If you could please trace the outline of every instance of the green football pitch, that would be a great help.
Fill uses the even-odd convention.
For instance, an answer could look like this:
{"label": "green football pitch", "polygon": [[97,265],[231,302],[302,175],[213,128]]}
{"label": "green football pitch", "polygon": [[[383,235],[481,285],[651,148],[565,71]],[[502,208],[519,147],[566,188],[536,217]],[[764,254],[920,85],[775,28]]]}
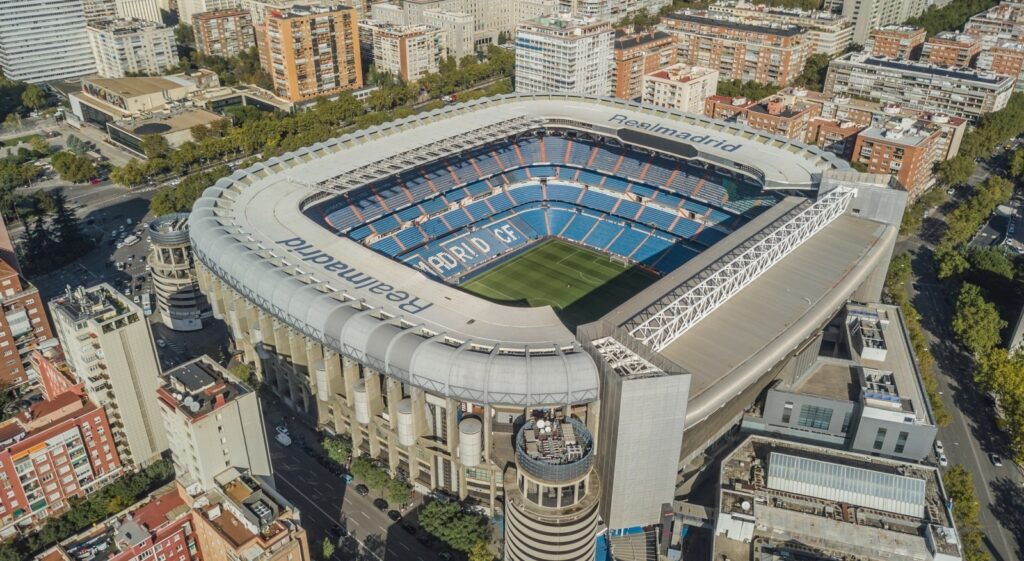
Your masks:
{"label": "green football pitch", "polygon": [[535,307],[549,305],[557,312],[564,323],[571,328],[597,319],[655,281],[657,276],[646,270],[610,260],[606,255],[559,240],[549,240],[461,284],[462,289],[493,301],[511,305]]}

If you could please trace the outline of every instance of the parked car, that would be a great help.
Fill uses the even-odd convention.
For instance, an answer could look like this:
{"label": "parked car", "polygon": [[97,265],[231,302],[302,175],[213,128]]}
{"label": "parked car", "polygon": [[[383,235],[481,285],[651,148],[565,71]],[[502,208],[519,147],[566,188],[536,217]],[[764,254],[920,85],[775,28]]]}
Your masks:
{"label": "parked car", "polygon": [[386,500],[378,498],[373,501],[373,505],[379,510],[383,512],[387,511],[389,506]]}
{"label": "parked car", "polygon": [[361,496],[367,496],[369,493],[369,489],[366,485],[362,484],[358,484],[355,488],[356,493]]}
{"label": "parked car", "polygon": [[407,522],[402,524],[401,523],[401,528],[405,531],[410,534],[415,534],[417,530],[416,526],[411,523]]}
{"label": "parked car", "polygon": [[276,431],[278,434],[282,434],[290,436],[290,432],[286,425],[279,425],[276,427]]}
{"label": "parked car", "polygon": [[938,456],[938,461],[939,465],[943,467],[947,467],[948,465],[948,460],[945,454],[941,452]]}
{"label": "parked car", "polygon": [[285,447],[290,446],[292,442],[290,437],[286,434],[279,433],[275,436],[275,440],[280,444]]}
{"label": "parked car", "polygon": [[347,536],[348,533],[346,527],[336,523],[332,525],[330,531],[330,535],[335,538],[339,538]]}
{"label": "parked car", "polygon": [[402,517],[402,515],[399,511],[395,510],[389,510],[387,513],[388,518],[395,522],[399,521]]}
{"label": "parked car", "polygon": [[944,452],[944,447],[943,443],[939,440],[934,441],[934,448],[936,455],[942,455]]}
{"label": "parked car", "polygon": [[1002,467],[1003,465],[1001,458],[998,454],[990,454],[990,460],[992,464],[996,467]]}

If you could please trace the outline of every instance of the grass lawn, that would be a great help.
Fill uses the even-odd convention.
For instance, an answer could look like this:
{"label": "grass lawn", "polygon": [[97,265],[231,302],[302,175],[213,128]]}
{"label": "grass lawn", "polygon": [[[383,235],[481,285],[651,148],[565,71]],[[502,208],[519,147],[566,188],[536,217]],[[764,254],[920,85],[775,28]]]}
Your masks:
{"label": "grass lawn", "polygon": [[535,307],[550,305],[558,314],[566,325],[573,329],[577,326],[597,319],[655,281],[659,277],[645,270],[612,261],[604,254],[559,240],[549,240],[463,283],[462,289],[493,301],[511,305]]}
{"label": "grass lawn", "polygon": [[28,142],[32,139],[38,137],[42,137],[38,134],[29,134],[23,136],[12,138],[5,140],[0,140],[0,146],[7,147],[14,146],[22,142]]}

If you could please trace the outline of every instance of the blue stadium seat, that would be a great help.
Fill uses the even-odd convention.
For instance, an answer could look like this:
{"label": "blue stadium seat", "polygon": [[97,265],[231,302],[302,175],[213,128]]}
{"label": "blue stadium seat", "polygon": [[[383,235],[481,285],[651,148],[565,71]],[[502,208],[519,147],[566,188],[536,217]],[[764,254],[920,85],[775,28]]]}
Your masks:
{"label": "blue stadium seat", "polygon": [[442,215],[442,217],[448,224],[452,230],[464,227],[470,223],[470,217],[464,209],[460,208],[457,208]]}
{"label": "blue stadium seat", "polygon": [[471,203],[465,207],[466,209],[475,220],[482,220],[491,214],[490,208],[481,200]]}
{"label": "blue stadium seat", "polygon": [[646,224],[652,224],[662,230],[669,230],[677,216],[653,207],[645,206],[640,215],[639,222]]}
{"label": "blue stadium seat", "polygon": [[622,200],[615,211],[615,214],[633,220],[641,208],[640,204],[632,201]]}
{"label": "blue stadium seat", "polygon": [[530,175],[535,178],[541,178],[552,177],[556,175],[554,166],[545,166],[541,165],[539,166],[532,166],[530,169]]}
{"label": "blue stadium seat", "polygon": [[458,188],[450,191],[444,194],[444,198],[450,203],[454,203],[467,197],[466,189],[462,188]]}
{"label": "blue stadium seat", "polygon": [[618,177],[608,176],[605,180],[603,185],[604,187],[618,191],[625,192],[629,184],[624,180]]}
{"label": "blue stadium seat", "polygon": [[671,231],[675,235],[686,238],[692,237],[700,227],[700,224],[691,220],[681,217],[674,227]]}
{"label": "blue stadium seat", "polygon": [[542,237],[548,235],[545,217],[545,211],[540,209],[530,209],[519,214],[520,219],[529,226],[538,237]]}
{"label": "blue stadium seat", "polygon": [[667,273],[674,270],[687,261],[696,256],[699,252],[687,246],[680,242],[675,244],[658,259],[654,265],[656,269],[663,273]]}
{"label": "blue stadium seat", "polygon": [[616,203],[617,199],[611,196],[591,190],[585,190],[581,202],[584,206],[605,212],[610,212]]}
{"label": "blue stadium seat", "polygon": [[585,237],[594,225],[597,220],[593,217],[588,215],[578,213],[562,234],[566,239],[579,242]]}
{"label": "blue stadium seat", "polygon": [[713,245],[729,234],[717,228],[705,228],[696,236],[695,240],[704,245],[708,246]]}
{"label": "blue stadium seat", "polygon": [[394,235],[405,248],[412,248],[421,244],[426,240],[423,234],[417,227],[412,227],[400,231]]}
{"label": "blue stadium seat", "polygon": [[391,236],[387,236],[374,243],[371,247],[375,250],[379,251],[393,257],[397,255],[401,250],[396,240]]}
{"label": "blue stadium seat", "polygon": [[608,220],[600,220],[590,233],[583,241],[584,244],[600,249],[606,248],[624,228],[622,224],[617,222],[612,222]]}
{"label": "blue stadium seat", "polygon": [[400,220],[405,221],[410,221],[423,215],[423,211],[419,207],[414,205],[403,209],[397,212],[396,215]]}
{"label": "blue stadium seat", "polygon": [[465,187],[468,192],[475,197],[479,196],[490,191],[491,187],[484,181],[478,181],[480,182],[471,183]]}
{"label": "blue stadium seat", "polygon": [[632,256],[633,260],[649,265],[659,257],[661,253],[667,250],[672,244],[672,243],[658,236],[652,236],[648,238]]}
{"label": "blue stadium seat", "polygon": [[368,225],[364,225],[353,230],[349,233],[349,237],[357,241],[361,241],[367,237],[372,233]]}
{"label": "blue stadium seat", "polygon": [[579,174],[577,181],[589,185],[598,185],[603,178],[603,176],[586,170],[582,170]]}
{"label": "blue stadium seat", "polygon": [[549,200],[563,201],[572,203],[576,201],[580,194],[580,189],[577,187],[558,184],[548,184],[547,191]]}
{"label": "blue stadium seat", "polygon": [[398,221],[394,215],[387,215],[371,224],[371,227],[377,234],[382,235],[386,234],[400,227]]}
{"label": "blue stadium seat", "polygon": [[561,208],[552,207],[547,211],[551,235],[559,235],[565,228],[568,223],[575,215],[573,211]]}
{"label": "blue stadium seat", "polygon": [[504,192],[500,192],[486,199],[494,209],[494,213],[499,213],[512,207],[513,203]]}
{"label": "blue stadium seat", "polygon": [[523,187],[512,189],[509,192],[517,204],[524,204],[528,202],[537,201],[541,200],[542,196],[542,188],[538,185],[531,185]]}
{"label": "blue stadium seat", "polygon": [[546,157],[547,161],[554,163],[563,163],[568,142],[567,140],[561,137],[549,136],[544,139]]}
{"label": "blue stadium seat", "polygon": [[654,198],[655,191],[649,187],[639,184],[634,183],[630,185],[628,191],[644,198]]}
{"label": "blue stadium seat", "polygon": [[646,157],[642,158],[639,155],[635,154],[627,154],[620,165],[616,174],[620,177],[638,178],[646,164]]}
{"label": "blue stadium seat", "polygon": [[634,228],[628,228],[608,247],[608,251],[617,255],[624,257],[628,257],[649,234]]}
{"label": "blue stadium seat", "polygon": [[441,211],[447,207],[447,204],[439,197],[425,200],[420,203],[420,206],[427,215],[433,215]]}

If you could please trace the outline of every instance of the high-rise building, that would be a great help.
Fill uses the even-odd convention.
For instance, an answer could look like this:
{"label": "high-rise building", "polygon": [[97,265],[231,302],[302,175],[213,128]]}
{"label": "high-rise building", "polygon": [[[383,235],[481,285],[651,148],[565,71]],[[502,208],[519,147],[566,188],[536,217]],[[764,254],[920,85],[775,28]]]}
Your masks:
{"label": "high-rise building", "polygon": [[924,43],[921,53],[921,60],[931,64],[954,67],[972,67],[981,51],[981,43],[978,37],[962,33],[944,31],[930,38]]}
{"label": "high-rise building", "polygon": [[718,72],[712,69],[677,64],[644,75],[642,85],[642,103],[698,114],[703,112],[705,100],[717,93]]}
{"label": "high-rise building", "polygon": [[613,48],[614,34],[611,23],[604,21],[557,16],[540,18],[519,24],[516,34],[516,91],[524,93],[549,92],[560,92],[606,96],[612,95]]}
{"label": "high-rise building", "polygon": [[284,12],[272,12],[267,20],[267,49],[270,59],[274,93],[280,97],[297,102],[360,88],[363,83],[356,12],[352,8],[338,5],[334,7],[312,6],[295,6]]}
{"label": "high-rise building", "polygon": [[985,70],[990,72],[1015,78],[1015,90],[1024,92],[1024,43],[1016,41],[1004,41],[999,45],[981,52],[978,57],[976,65],[978,69]]}
{"label": "high-rise building", "polygon": [[464,12],[454,12],[435,10],[425,10],[423,14],[423,24],[439,29],[443,32],[447,55],[459,60],[466,56],[472,56],[475,52],[473,28],[474,22],[472,16]]}
{"label": "high-rise building", "polygon": [[842,14],[854,23],[853,42],[857,44],[864,44],[872,30],[891,25],[901,24],[907,20],[922,13],[928,4],[923,0],[843,0]]}
{"label": "high-rise building", "polygon": [[199,291],[188,232],[188,214],[182,213],[162,216],[151,221],[148,227],[151,244],[147,262],[151,269],[154,293],[156,297],[156,310],[165,326],[176,331],[194,331],[202,328],[204,318],[210,315],[209,305],[204,295]]}
{"label": "high-rise building", "polygon": [[87,21],[90,22],[97,19],[117,18],[117,4],[116,0],[82,0],[83,10]]}
{"label": "high-rise building", "polygon": [[676,36],[678,49],[678,62],[694,66],[700,66],[719,70],[721,80],[755,81],[761,83],[770,83],[786,86],[801,73],[812,48],[805,29],[799,27],[744,21],[720,17],[703,11],[685,10],[669,14],[663,18],[664,29]]}
{"label": "high-rise building", "polygon": [[874,57],[864,53],[851,53],[830,63],[824,91],[826,96],[838,95],[873,100],[884,103],[897,103],[912,110],[941,112],[960,117],[976,120],[982,115],[1005,107],[1013,90],[1014,78],[966,69],[953,69],[917,62]]}
{"label": "high-rise building", "polygon": [[123,19],[135,19],[151,21],[159,24],[163,23],[161,12],[157,0],[116,0],[116,13],[118,18]]}
{"label": "high-rise building", "polygon": [[235,9],[194,14],[192,23],[195,39],[196,48],[203,54],[225,57],[232,57],[255,46],[255,38],[251,12],[246,10]]}
{"label": "high-rise building", "polygon": [[871,30],[864,44],[864,52],[874,56],[895,59],[915,60],[919,58],[927,35],[924,28],[905,25],[889,25]]}
{"label": "high-rise building", "polygon": [[426,74],[438,72],[440,64],[447,56],[445,34],[441,29],[426,25],[395,25],[367,20],[359,23],[363,53],[372,53],[373,64],[378,71],[386,72],[407,81],[417,80]]}
{"label": "high-rise building", "polygon": [[69,499],[85,497],[121,475],[122,466],[104,410],[82,395],[69,391],[50,400],[37,403],[24,412],[0,424],[0,491],[0,538],[11,537],[21,527],[37,525],[47,518],[65,512],[70,506]]}
{"label": "high-rise building", "polygon": [[942,159],[940,145],[941,129],[928,121],[920,121],[910,118],[895,118],[879,126],[870,127],[860,132],[856,141],[851,160],[865,166],[870,173],[883,173],[892,175],[901,189],[908,192],[911,199],[915,199],[934,184],[935,180],[934,168]]}
{"label": "high-rise building", "polygon": [[80,287],[61,297],[51,300],[49,304],[59,338],[65,342],[64,350],[66,360],[80,380],[89,396],[107,411],[123,463],[132,467],[149,464],[167,449],[167,440],[157,402],[156,391],[159,386],[160,367],[149,325],[140,307],[105,283],[89,288]]}
{"label": "high-rise building", "polygon": [[971,17],[964,25],[963,32],[980,38],[983,50],[991,48],[1008,40],[1018,40],[1024,37],[1024,5],[1016,2],[1003,2]]}
{"label": "high-rise building", "polygon": [[578,17],[595,18],[617,21],[641,11],[645,11],[650,14],[656,14],[663,8],[671,4],[671,0],[560,0],[560,6],[561,11],[570,13]]}
{"label": "high-rise building", "polygon": [[107,78],[120,78],[130,74],[162,74],[169,68],[177,65],[179,61],[173,28],[146,20],[133,19],[129,20],[113,19],[92,21],[87,28],[90,43],[95,60],[97,74]]}
{"label": "high-rise building", "polygon": [[174,462],[177,480],[193,495],[215,488],[215,479],[224,472],[232,469],[272,482],[272,471],[259,401],[252,389],[231,377],[227,370],[205,355],[167,371],[162,385],[157,391],[163,423]]}
{"label": "high-rise building", "polygon": [[35,83],[86,76],[95,72],[95,65],[86,28],[86,21],[81,0],[55,0],[46,2],[44,10],[36,0],[6,0],[0,3],[0,66],[6,79]]}
{"label": "high-rise building", "polygon": [[241,7],[241,0],[177,0],[177,10],[179,21],[184,22],[191,22],[194,15],[205,12],[237,9]]}
{"label": "high-rise building", "polygon": [[21,276],[12,264],[0,259],[0,307],[3,311],[0,315],[0,382],[12,386],[17,386],[28,382],[31,377],[29,373],[34,370],[30,360],[32,352],[44,342],[53,339],[53,333],[45,312],[45,305],[37,289]]}
{"label": "high-rise building", "polygon": [[807,39],[811,44],[811,53],[837,56],[845,52],[852,42],[853,34],[853,24],[847,17],[829,10],[808,10],[750,3],[744,0],[725,0],[708,5],[708,12],[717,16],[726,16],[740,21],[766,23],[788,26],[794,25],[803,28],[807,31]]}
{"label": "high-rise building", "polygon": [[674,36],[661,31],[652,31],[632,34],[617,33],[614,43],[614,61],[615,67],[613,75],[614,95],[620,99],[633,100],[639,99],[643,94],[643,76],[673,64],[676,60],[676,50]]}
{"label": "high-rise building", "polygon": [[[595,555],[595,534],[597,530],[600,487],[597,475],[593,468],[595,450],[592,436],[584,424],[574,419],[540,415],[526,422],[515,437],[515,467],[506,486],[506,509],[505,558],[511,561],[593,559]],[[478,419],[468,418],[459,423],[460,435],[464,435],[459,447],[475,450],[478,457],[483,425]]]}

